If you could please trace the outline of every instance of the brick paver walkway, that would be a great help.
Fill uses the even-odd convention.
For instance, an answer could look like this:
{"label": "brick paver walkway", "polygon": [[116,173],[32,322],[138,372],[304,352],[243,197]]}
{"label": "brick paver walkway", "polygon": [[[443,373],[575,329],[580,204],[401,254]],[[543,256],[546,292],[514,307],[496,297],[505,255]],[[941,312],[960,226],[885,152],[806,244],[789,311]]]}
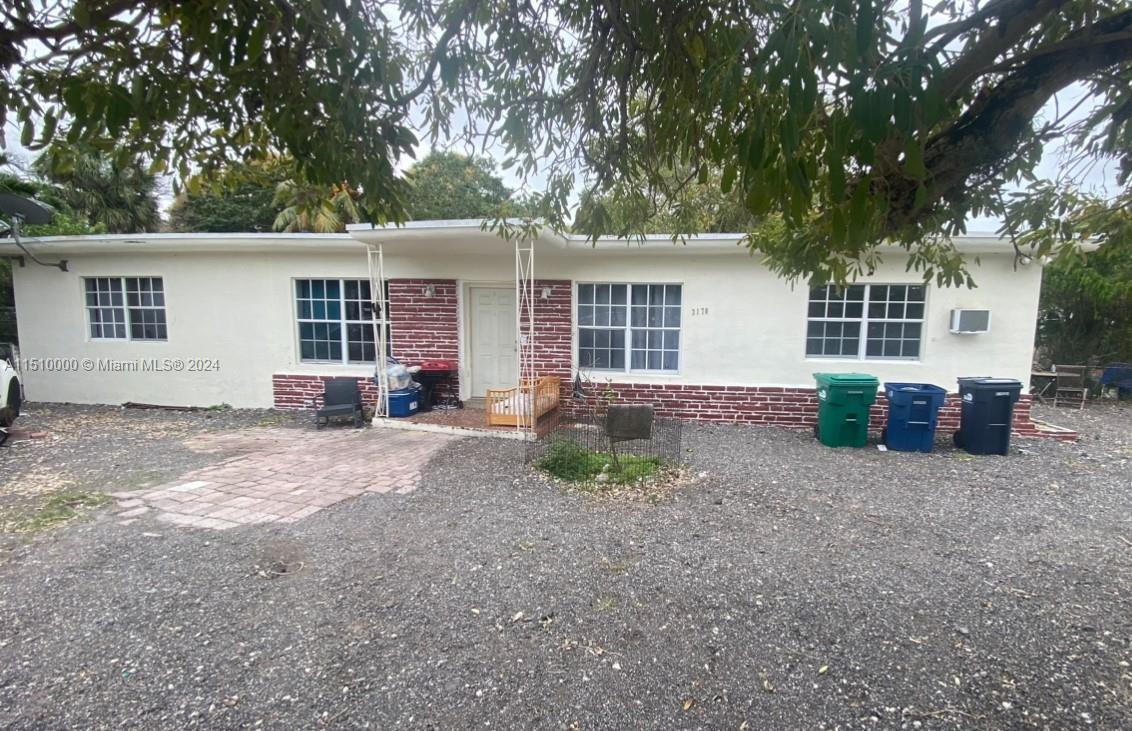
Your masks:
{"label": "brick paver walkway", "polygon": [[196,451],[240,453],[215,464],[187,473],[176,480],[145,491],[112,493],[117,500],[118,519],[125,525],[136,521],[143,515],[155,513],[158,520],[184,526],[225,530],[243,524],[276,522],[292,523],[340,501],[368,492],[405,494],[417,488],[421,470],[435,452],[456,438],[440,434],[386,430],[358,430],[342,428],[313,431],[294,429],[262,429],[198,437],[187,444]]}

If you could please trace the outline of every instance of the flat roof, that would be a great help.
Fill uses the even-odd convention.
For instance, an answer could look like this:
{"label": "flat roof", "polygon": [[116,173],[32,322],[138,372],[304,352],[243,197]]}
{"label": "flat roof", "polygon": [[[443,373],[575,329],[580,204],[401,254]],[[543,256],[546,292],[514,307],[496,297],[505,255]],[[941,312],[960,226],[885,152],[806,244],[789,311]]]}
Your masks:
{"label": "flat roof", "polygon": [[[511,250],[511,245],[489,227],[491,222],[477,219],[413,221],[398,225],[351,224],[345,233],[174,233],[98,234],[78,236],[24,237],[23,241],[30,251],[61,254],[215,251],[245,252],[302,251],[313,247],[328,252],[361,252],[369,245],[381,244],[389,253],[442,254],[502,254]],[[746,233],[705,233],[674,238],[671,234],[650,234],[638,237],[601,236],[594,240],[581,234],[559,233],[543,227],[535,239],[536,249],[555,255],[596,251],[623,255],[642,250],[655,254],[678,254],[686,252],[725,254],[748,252],[739,245]],[[996,234],[974,233],[950,239],[964,253],[1013,253],[1009,242]],[[11,239],[0,239],[0,256],[18,256],[19,252]],[[900,252],[899,246],[885,246],[886,251]]]}

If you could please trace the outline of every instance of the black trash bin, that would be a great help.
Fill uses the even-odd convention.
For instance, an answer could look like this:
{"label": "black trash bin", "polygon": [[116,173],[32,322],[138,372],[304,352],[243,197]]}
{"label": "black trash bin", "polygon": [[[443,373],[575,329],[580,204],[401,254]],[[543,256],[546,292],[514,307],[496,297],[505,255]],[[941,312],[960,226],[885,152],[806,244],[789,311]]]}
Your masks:
{"label": "black trash bin", "polygon": [[955,445],[972,454],[1008,455],[1014,405],[1020,398],[1022,383],[1014,379],[978,377],[980,378],[958,378],[961,403],[960,429],[954,436]]}

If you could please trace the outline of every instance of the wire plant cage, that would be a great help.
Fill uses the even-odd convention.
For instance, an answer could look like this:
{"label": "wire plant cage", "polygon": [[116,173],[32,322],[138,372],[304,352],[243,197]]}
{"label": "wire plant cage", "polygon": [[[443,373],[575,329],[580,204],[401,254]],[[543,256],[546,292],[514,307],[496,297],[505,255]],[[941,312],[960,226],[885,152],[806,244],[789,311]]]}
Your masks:
{"label": "wire plant cage", "polygon": [[672,419],[653,419],[647,438],[611,438],[606,429],[609,406],[619,402],[614,386],[584,382],[581,378],[575,380],[573,396],[556,411],[548,428],[541,429],[538,440],[526,442],[524,462],[538,466],[557,477],[575,482],[599,482],[630,483],[651,477],[664,470],[678,467],[681,461],[682,422]]}

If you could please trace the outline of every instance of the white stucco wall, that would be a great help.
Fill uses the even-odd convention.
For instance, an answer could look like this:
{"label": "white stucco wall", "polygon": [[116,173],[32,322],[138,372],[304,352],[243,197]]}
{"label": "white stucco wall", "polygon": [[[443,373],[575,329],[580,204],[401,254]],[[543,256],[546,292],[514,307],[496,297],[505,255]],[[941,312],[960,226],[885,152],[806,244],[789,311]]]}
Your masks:
{"label": "white stucco wall", "polygon": [[[364,248],[345,252],[340,244],[322,247],[314,240],[308,247],[264,251],[151,253],[144,246],[128,253],[68,253],[70,272],[32,265],[13,268],[22,357],[34,360],[94,360],[95,368],[71,370],[25,368],[26,391],[30,400],[94,403],[140,402],[179,405],[271,406],[273,373],[371,374],[370,367],[299,363],[292,280],[303,277],[367,277]],[[929,287],[921,359],[915,362],[806,359],[805,350],[807,287],[785,284],[743,252],[652,251],[627,248],[600,251],[584,248],[539,251],[535,266],[537,278],[588,281],[682,283],[684,315],[679,375],[616,375],[620,381],[731,385],[811,386],[813,371],[865,371],[887,380],[934,382],[953,390],[958,375],[991,375],[1028,380],[1041,276],[1039,265],[1014,268],[1012,256],[981,254],[981,264],[972,266],[978,289]],[[163,276],[170,339],[166,342],[93,341],[89,338],[81,278],[92,276]],[[391,278],[452,278],[468,283],[512,283],[515,261],[503,246],[494,254],[447,255],[386,253],[386,273]],[[104,361],[131,362],[152,359],[216,360],[218,372],[110,372],[100,367]],[[951,308],[990,308],[993,326],[990,335],[962,336],[947,332]],[[903,261],[895,256],[870,281],[881,283],[918,283],[918,276],[905,272]]]}

